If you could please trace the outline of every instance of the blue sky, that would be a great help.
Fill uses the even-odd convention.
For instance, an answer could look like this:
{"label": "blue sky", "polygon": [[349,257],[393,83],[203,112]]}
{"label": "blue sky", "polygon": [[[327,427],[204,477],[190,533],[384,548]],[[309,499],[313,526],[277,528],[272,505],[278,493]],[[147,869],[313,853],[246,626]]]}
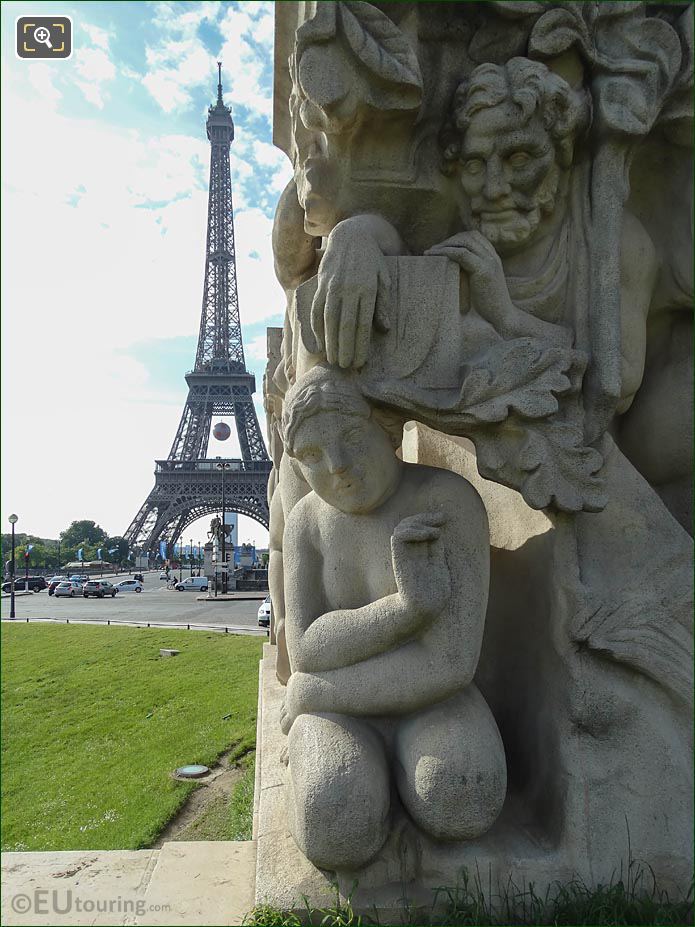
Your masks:
{"label": "blue sky", "polygon": [[[271,144],[273,4],[268,2],[77,2],[68,4],[4,2],[2,6],[3,153],[3,431],[13,434],[13,450],[3,448],[3,506],[20,514],[22,530],[53,537],[75,518],[93,518],[113,534],[123,531],[152,486],[153,460],[167,455],[186,396],[185,371],[193,366],[202,295],[209,159],[204,116],[216,93],[216,60],[223,60],[224,101],[232,106],[236,132],[231,155],[241,313],[248,366],[256,374],[259,417],[267,325],[281,325],[285,298],[273,275],[270,239],[275,204],[291,173],[287,158]],[[19,15],[71,15],[74,34],[74,54],[66,61],[22,61],[14,55],[14,20]],[[240,523],[240,537],[262,543],[268,535],[251,522]],[[211,446],[210,454],[236,454],[235,441]],[[45,480],[46,460],[51,459],[51,480]]]}

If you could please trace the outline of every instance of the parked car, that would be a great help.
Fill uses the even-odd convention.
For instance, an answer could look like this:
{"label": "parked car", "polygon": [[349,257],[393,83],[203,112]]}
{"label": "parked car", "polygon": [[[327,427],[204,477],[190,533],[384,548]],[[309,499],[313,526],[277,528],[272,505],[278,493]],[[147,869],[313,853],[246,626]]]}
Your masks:
{"label": "parked car", "polygon": [[49,596],[53,595],[57,586],[59,583],[67,580],[67,576],[61,575],[63,576],[56,576],[52,577],[49,581],[48,592]]}
{"label": "parked car", "polygon": [[128,579],[115,584],[114,588],[115,588],[117,592],[133,592],[140,593],[142,590],[142,584],[138,581],[134,579]]}
{"label": "parked car", "polygon": [[270,627],[271,607],[271,599],[269,594],[258,609],[258,623],[260,627]]}
{"label": "parked car", "polygon": [[57,585],[54,594],[57,597],[73,597],[82,594],[82,590],[83,584],[73,580],[64,580]]}
{"label": "parked car", "polygon": [[165,582],[169,578],[167,573],[165,572],[161,572],[159,578],[160,581],[165,580]]}
{"label": "parked car", "polygon": [[115,597],[117,591],[114,585],[107,581],[99,580],[93,580],[85,583],[82,588],[84,597],[94,596],[99,598],[103,598],[107,595],[111,595],[112,598]]}
{"label": "parked car", "polygon": [[90,579],[89,575],[85,574],[74,574],[67,578],[71,581],[80,583],[82,585]]}
{"label": "parked car", "polygon": [[[37,592],[48,588],[48,583],[44,577],[28,576],[28,583],[25,577],[15,578],[15,591],[23,591],[27,588],[32,591]],[[11,592],[11,582],[4,582],[0,588],[5,592]]]}
{"label": "parked car", "polygon": [[139,573],[135,573],[134,575],[133,573],[133,578],[137,581],[144,583],[144,578],[143,574]]}
{"label": "parked car", "polygon": [[207,577],[200,576],[202,577],[189,577],[181,582],[177,583],[175,588],[179,591],[199,591],[206,592],[208,589],[208,581]]}

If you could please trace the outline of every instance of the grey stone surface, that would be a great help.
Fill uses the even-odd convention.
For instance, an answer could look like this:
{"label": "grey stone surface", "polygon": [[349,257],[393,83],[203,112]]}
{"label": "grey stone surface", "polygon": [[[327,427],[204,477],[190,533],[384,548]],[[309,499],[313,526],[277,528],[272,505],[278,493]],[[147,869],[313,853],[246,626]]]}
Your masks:
{"label": "grey stone surface", "polygon": [[12,852],[2,854],[2,923],[9,925],[70,925],[74,927],[85,925],[148,925],[239,925],[253,905],[255,846],[252,842],[221,842],[168,842],[160,850],[115,851]]}
{"label": "grey stone surface", "polygon": [[276,271],[288,297],[281,346],[273,336],[265,387],[276,462],[271,504],[271,575],[279,687],[265,678],[261,727],[279,722],[287,742],[269,742],[260,773],[259,829],[267,774],[273,842],[259,843],[257,894],[297,895],[297,880],[323,893],[320,871],[298,867],[302,856],[334,872],[343,886],[358,878],[365,902],[391,910],[398,883],[424,899],[434,884],[454,884],[461,865],[489,867],[494,881],[513,875],[539,883],[579,875],[590,882],[605,881],[627,861],[628,847],[670,885],[687,883],[692,859],[692,360],[692,4],[676,3],[657,12],[646,4],[374,3],[340,1],[320,4],[285,3],[277,8],[275,138],[294,164],[294,179],[280,198],[273,235]]}

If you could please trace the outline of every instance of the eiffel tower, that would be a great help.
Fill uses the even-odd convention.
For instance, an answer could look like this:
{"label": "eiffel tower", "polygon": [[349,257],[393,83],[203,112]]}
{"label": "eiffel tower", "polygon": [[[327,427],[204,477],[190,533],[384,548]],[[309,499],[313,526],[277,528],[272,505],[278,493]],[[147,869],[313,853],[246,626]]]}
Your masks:
{"label": "eiffel tower", "polygon": [[[162,541],[167,543],[167,556],[187,526],[199,518],[222,510],[222,478],[224,485],[227,511],[245,514],[268,528],[267,482],[272,465],[262,438],[252,398],[256,379],[246,368],[242,339],[236,273],[232,194],[229,154],[235,130],[230,108],[223,104],[221,66],[218,61],[217,103],[209,108],[206,126],[211,152],[206,258],[200,329],[194,369],[185,376],[189,391],[181,420],[167,460],[155,460],[155,485],[123,536],[133,549],[155,557]],[[206,458],[213,416],[234,415],[242,459]]]}

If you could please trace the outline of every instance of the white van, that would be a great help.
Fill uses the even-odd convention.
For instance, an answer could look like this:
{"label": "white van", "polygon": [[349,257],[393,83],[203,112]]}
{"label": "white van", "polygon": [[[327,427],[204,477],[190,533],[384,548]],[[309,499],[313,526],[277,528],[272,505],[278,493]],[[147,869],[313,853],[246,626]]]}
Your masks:
{"label": "white van", "polygon": [[175,588],[179,591],[197,591],[206,592],[208,588],[208,581],[207,577],[202,576],[198,577],[190,577],[177,584]]}

